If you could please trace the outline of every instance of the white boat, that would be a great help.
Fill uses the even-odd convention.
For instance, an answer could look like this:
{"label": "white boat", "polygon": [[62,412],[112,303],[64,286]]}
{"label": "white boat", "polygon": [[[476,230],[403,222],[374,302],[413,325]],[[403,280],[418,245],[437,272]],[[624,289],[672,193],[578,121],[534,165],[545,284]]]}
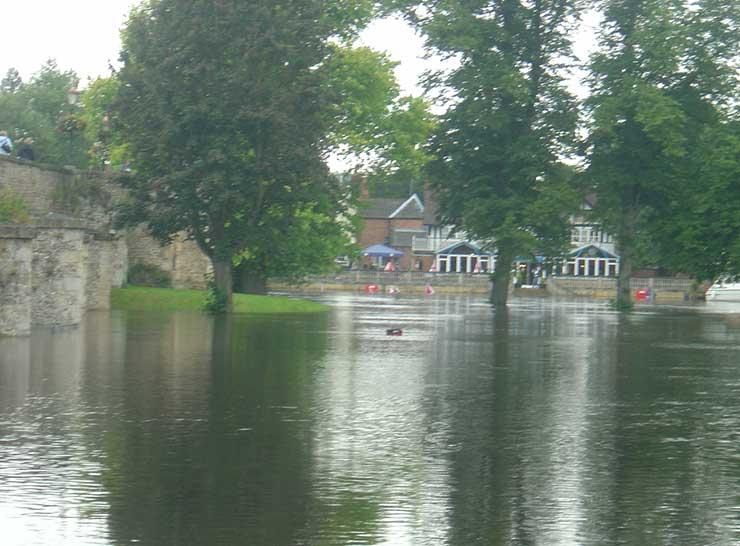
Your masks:
{"label": "white boat", "polygon": [[718,280],[708,289],[705,295],[707,301],[723,301],[740,302],[740,282],[729,282],[721,280]]}

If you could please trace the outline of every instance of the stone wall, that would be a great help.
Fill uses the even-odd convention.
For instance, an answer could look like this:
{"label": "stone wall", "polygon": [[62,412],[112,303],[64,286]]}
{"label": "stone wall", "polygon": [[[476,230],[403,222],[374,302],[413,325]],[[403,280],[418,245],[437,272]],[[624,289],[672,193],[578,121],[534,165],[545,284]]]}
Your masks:
{"label": "stone wall", "polygon": [[32,326],[58,327],[79,324],[86,310],[109,309],[110,291],[120,273],[121,259],[112,259],[125,253],[125,244],[111,235],[90,231],[81,220],[58,218],[31,226],[0,226],[0,336],[29,335]]}
{"label": "stone wall", "polygon": [[26,227],[10,226],[0,226],[0,336],[26,335],[30,333],[31,325],[31,294],[32,248],[33,231]]}
{"label": "stone wall", "polygon": [[[101,233],[112,232],[112,205],[125,198],[125,191],[111,178],[102,173],[88,173],[9,158],[0,157],[0,190],[8,188],[22,197],[29,207],[35,223],[45,223],[59,214],[84,220],[86,228]],[[110,256],[112,285],[116,288],[125,284],[129,265],[137,262],[155,266],[170,273],[176,288],[205,288],[205,275],[211,271],[210,262],[193,241],[186,240],[183,236],[178,236],[173,244],[163,247],[140,228],[124,233],[118,243],[112,245]]]}
{"label": "stone wall", "polygon": [[10,189],[25,201],[33,218],[42,218],[51,213],[62,214],[90,221],[90,226],[100,230],[109,230],[112,222],[111,205],[124,196],[124,190],[101,173],[79,171],[69,168],[59,168],[38,163],[18,160],[0,156],[0,189]]}
{"label": "stone wall", "polygon": [[89,251],[85,240],[87,236],[85,228],[44,226],[38,228],[33,243],[32,288],[33,293],[32,304],[32,321],[33,325],[52,326],[63,326],[79,324],[86,305],[86,289]]}
{"label": "stone wall", "polygon": [[170,274],[174,288],[183,289],[206,289],[206,275],[213,271],[210,261],[193,240],[188,240],[182,235],[178,235],[171,245],[163,246],[149,235],[140,227],[126,234],[126,243],[128,251],[128,259],[130,264],[141,263],[154,266]]}
{"label": "stone wall", "polygon": [[[614,299],[616,292],[616,279],[603,277],[556,277],[547,278],[547,293],[552,296],[571,298]],[[696,297],[692,279],[676,278],[659,278],[631,278],[630,287],[634,298],[637,290],[648,290],[650,295],[650,301],[657,303],[671,303],[685,301]]]}
{"label": "stone wall", "polygon": [[486,294],[490,292],[491,284],[489,276],[484,274],[456,274],[428,273],[409,271],[390,272],[357,270],[358,271],[345,271],[307,278],[304,284],[292,284],[276,282],[269,283],[269,289],[279,291],[317,292],[342,291],[362,291],[370,284],[377,284],[384,293],[391,286],[397,287],[404,294],[424,294],[427,285],[431,285],[436,292],[442,294]]}

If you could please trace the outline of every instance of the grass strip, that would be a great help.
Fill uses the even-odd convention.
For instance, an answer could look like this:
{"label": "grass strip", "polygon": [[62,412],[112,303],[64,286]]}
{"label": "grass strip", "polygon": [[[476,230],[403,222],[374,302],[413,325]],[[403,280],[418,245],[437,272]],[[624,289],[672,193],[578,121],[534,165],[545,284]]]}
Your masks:
{"label": "grass strip", "polygon": [[[188,310],[203,311],[207,292],[197,290],[181,290],[132,286],[118,289],[111,289],[111,308],[117,310],[151,311]],[[293,314],[322,312],[328,310],[327,306],[311,301],[275,296],[261,296],[241,294],[233,294],[233,312],[238,313],[261,314]]]}

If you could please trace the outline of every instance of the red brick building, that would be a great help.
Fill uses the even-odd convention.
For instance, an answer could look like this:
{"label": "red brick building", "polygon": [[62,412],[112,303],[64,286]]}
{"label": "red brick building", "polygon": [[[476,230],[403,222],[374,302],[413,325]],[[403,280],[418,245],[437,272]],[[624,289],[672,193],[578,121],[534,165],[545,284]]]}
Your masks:
{"label": "red brick building", "polygon": [[427,232],[424,225],[424,206],[418,196],[415,194],[406,199],[365,198],[360,201],[359,215],[362,219],[362,227],[358,239],[359,247],[364,248],[378,244],[385,245],[403,252],[403,256],[391,258],[382,258],[363,257],[362,266],[369,266],[382,267],[390,259],[398,269],[403,270],[423,267],[423,262],[415,262],[413,252],[413,240],[414,236],[426,237]]}

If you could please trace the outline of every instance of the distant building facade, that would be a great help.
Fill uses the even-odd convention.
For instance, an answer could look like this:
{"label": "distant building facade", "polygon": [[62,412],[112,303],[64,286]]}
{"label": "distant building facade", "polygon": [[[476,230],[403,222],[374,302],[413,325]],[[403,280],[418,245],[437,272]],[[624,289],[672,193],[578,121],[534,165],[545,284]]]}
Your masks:
{"label": "distant building facade", "polygon": [[[437,207],[429,190],[425,191],[423,201],[416,193],[405,199],[390,199],[370,198],[362,189],[359,212],[363,225],[357,241],[362,248],[380,244],[399,250],[404,255],[392,259],[399,270],[433,271],[441,273],[483,273],[492,271],[494,261],[493,254],[485,251],[480,243],[466,239],[464,233],[454,232],[451,227],[440,223],[437,216]],[[392,258],[363,256],[362,266],[380,268]]]}
{"label": "distant building facade", "polygon": [[571,244],[572,250],[562,262],[560,268],[556,273],[565,276],[606,277],[616,277],[619,272],[619,257],[616,253],[615,243],[613,237],[602,229],[600,225],[588,219],[588,214],[593,208],[595,204],[595,196],[589,195],[582,201],[580,213],[571,217]]}

